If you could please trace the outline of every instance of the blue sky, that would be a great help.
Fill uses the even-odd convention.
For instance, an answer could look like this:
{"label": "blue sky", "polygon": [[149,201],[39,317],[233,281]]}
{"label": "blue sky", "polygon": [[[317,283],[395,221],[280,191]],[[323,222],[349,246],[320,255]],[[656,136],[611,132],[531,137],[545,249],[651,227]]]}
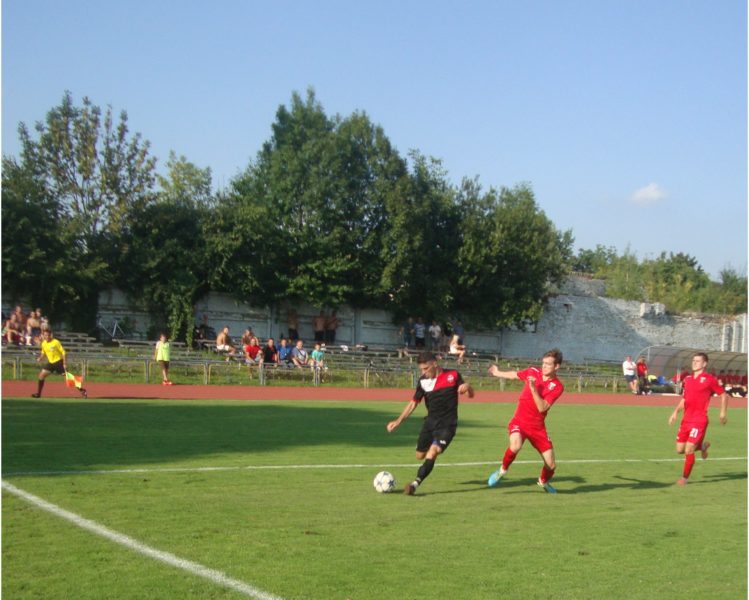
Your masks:
{"label": "blue sky", "polygon": [[201,167],[211,167],[215,186],[224,186],[253,159],[270,134],[277,108],[311,86],[329,116],[364,111],[379,125],[404,157],[411,148],[441,159],[453,182],[476,175],[485,188],[531,183],[540,206],[560,230],[572,229],[578,249],[600,244],[634,252],[641,259],[672,251],[692,254],[714,279],[725,266],[747,273],[747,8],[744,0],[727,0],[403,1],[356,2],[345,1],[149,0],[108,1],[2,0],[2,152],[9,156],[18,154],[17,123],[34,124],[70,90],[77,105],[87,95],[96,105],[127,111],[131,130],[142,133],[163,166],[171,149]]}

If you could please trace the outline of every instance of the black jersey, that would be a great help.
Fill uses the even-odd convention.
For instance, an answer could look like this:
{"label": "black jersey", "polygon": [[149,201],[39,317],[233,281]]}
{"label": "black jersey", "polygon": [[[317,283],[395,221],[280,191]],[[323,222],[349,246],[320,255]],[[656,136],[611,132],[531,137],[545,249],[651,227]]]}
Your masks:
{"label": "black jersey", "polygon": [[424,398],[429,420],[446,424],[457,425],[458,411],[458,387],[464,383],[459,371],[454,370],[442,370],[435,378],[431,379],[423,376],[419,379],[413,399],[419,403]]}

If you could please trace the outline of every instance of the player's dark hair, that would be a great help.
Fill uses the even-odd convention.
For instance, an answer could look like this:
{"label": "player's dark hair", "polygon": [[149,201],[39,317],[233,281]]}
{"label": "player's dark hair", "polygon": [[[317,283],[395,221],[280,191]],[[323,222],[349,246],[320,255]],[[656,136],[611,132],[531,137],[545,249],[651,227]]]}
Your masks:
{"label": "player's dark hair", "polygon": [[435,361],[436,359],[435,355],[430,351],[420,352],[417,358],[417,364],[424,364]]}
{"label": "player's dark hair", "polygon": [[559,349],[555,348],[548,351],[543,355],[543,358],[549,357],[553,358],[556,365],[561,365],[563,361],[563,354]]}
{"label": "player's dark hair", "polygon": [[695,357],[701,357],[706,363],[709,362],[708,356],[706,353],[702,352],[698,352],[693,355],[693,359]]}

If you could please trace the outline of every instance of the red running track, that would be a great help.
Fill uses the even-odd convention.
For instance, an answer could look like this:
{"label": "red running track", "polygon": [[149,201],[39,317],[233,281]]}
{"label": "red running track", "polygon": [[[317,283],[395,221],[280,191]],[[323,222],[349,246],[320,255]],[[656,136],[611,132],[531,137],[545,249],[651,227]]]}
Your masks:
{"label": "red running track", "polygon": [[[90,399],[102,398],[109,399],[148,399],[201,400],[205,399],[251,401],[296,400],[351,401],[390,401],[407,402],[411,397],[411,391],[407,389],[376,388],[298,387],[264,386],[227,386],[183,385],[163,386],[159,384],[91,383],[86,386]],[[629,394],[565,392],[562,402],[570,404],[587,404],[641,406],[677,406],[678,396],[668,395],[637,396]],[[515,403],[519,393],[479,390],[474,399],[461,398],[461,402],[503,403]],[[2,381],[2,397],[29,397],[36,389],[36,381]],[[48,380],[42,394],[47,397],[72,398],[79,397],[77,390],[66,387],[63,381]],[[731,398],[728,405],[732,408],[747,408],[747,398]]]}

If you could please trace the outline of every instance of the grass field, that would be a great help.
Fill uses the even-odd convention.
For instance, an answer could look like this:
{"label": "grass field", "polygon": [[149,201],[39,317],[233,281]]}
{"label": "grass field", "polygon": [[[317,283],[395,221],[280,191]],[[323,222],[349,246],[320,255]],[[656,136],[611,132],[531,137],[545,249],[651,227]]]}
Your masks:
{"label": "grass field", "polygon": [[2,592],[9,598],[201,598],[366,599],[393,598],[493,599],[506,598],[745,598],[747,594],[747,410],[732,410],[725,428],[714,417],[707,436],[714,443],[709,461],[698,461],[688,487],[674,487],[683,463],[673,452],[675,429],[667,427],[669,408],[555,405],[548,424],[557,452],[556,495],[548,495],[535,485],[541,463],[533,448],[526,446],[499,488],[487,489],[485,481],[506,446],[506,423],[515,407],[507,404],[462,404],[459,435],[415,497],[374,492],[371,478],[384,467],[396,476],[399,489],[414,477],[417,463],[412,454],[423,408],[393,434],[386,434],[384,424],[399,413],[409,395],[404,391],[404,403],[158,401],[26,399],[3,399],[2,480],[61,508],[159,550],[215,570],[252,588],[244,593],[161,562],[92,533],[4,490],[2,498]]}

